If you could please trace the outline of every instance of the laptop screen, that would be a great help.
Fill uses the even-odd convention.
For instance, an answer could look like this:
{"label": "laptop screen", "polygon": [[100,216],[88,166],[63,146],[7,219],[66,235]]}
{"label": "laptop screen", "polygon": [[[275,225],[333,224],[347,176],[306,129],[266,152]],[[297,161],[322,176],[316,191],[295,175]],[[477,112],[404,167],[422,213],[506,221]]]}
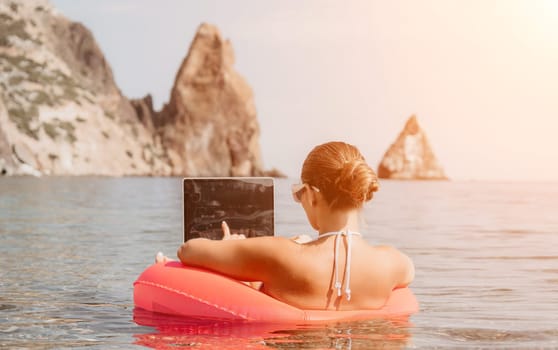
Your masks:
{"label": "laptop screen", "polygon": [[262,177],[230,178],[184,178],[183,183],[184,205],[184,241],[200,237],[218,240],[222,238],[223,234],[221,225],[222,221],[226,221],[232,234],[243,234],[247,237],[268,236],[274,236],[274,187],[273,178]]}

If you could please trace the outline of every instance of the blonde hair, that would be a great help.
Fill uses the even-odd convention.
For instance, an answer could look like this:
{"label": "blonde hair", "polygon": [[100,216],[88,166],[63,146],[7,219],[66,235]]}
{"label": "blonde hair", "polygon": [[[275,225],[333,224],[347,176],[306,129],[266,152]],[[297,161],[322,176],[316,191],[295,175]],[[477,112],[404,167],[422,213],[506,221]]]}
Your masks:
{"label": "blonde hair", "polygon": [[302,181],[318,188],[331,208],[341,210],[361,208],[364,203],[372,199],[373,195],[379,188],[377,175],[368,165],[360,152],[355,146],[342,142],[329,142],[315,147],[308,155],[303,164],[301,176]]}

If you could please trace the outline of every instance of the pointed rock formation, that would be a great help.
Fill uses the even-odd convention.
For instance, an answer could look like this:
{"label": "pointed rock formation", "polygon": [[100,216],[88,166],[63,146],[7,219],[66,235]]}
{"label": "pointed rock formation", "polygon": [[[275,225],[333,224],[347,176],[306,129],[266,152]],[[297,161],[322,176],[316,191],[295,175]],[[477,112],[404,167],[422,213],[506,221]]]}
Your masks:
{"label": "pointed rock formation", "polygon": [[229,40],[223,40],[217,28],[208,24],[202,24],[199,28],[188,53],[177,74],[169,102],[154,122],[160,134],[176,174],[188,174],[197,176],[212,175],[250,176],[260,174],[262,170],[259,141],[259,128],[253,96],[251,89],[245,81],[234,69],[234,54]]}
{"label": "pointed rock formation", "polygon": [[425,133],[419,126],[416,116],[413,115],[408,119],[403,130],[399,135],[395,142],[388,149],[379,165],[378,174],[379,178],[410,180],[414,179],[427,180],[448,180],[442,168],[439,164],[432,150]]}

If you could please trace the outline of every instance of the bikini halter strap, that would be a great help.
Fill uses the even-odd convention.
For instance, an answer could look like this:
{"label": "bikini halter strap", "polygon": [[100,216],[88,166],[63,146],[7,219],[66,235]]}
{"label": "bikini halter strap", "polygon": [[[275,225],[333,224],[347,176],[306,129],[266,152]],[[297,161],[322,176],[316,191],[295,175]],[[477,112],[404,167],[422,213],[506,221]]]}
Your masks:
{"label": "bikini halter strap", "polygon": [[337,295],[339,298],[342,294],[342,284],[339,278],[338,269],[338,255],[340,243],[340,236],[347,236],[347,251],[345,269],[345,287],[344,291],[348,302],[351,298],[350,281],[350,266],[351,262],[352,242],[352,235],[360,235],[360,233],[348,230],[346,231],[340,231],[324,233],[320,235],[315,240],[330,236],[335,236],[334,263],[334,279],[335,277],[334,287],[337,291]]}

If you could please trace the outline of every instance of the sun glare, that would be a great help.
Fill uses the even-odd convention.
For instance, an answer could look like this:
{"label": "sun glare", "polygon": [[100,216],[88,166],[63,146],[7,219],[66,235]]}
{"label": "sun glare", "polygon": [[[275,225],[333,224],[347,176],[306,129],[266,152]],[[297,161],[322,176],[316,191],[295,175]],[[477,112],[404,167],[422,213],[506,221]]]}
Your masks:
{"label": "sun glare", "polygon": [[548,36],[558,42],[558,1],[554,0],[544,0],[539,2],[535,1],[531,2],[529,5],[534,7],[536,10],[535,16],[536,23],[546,36]]}

